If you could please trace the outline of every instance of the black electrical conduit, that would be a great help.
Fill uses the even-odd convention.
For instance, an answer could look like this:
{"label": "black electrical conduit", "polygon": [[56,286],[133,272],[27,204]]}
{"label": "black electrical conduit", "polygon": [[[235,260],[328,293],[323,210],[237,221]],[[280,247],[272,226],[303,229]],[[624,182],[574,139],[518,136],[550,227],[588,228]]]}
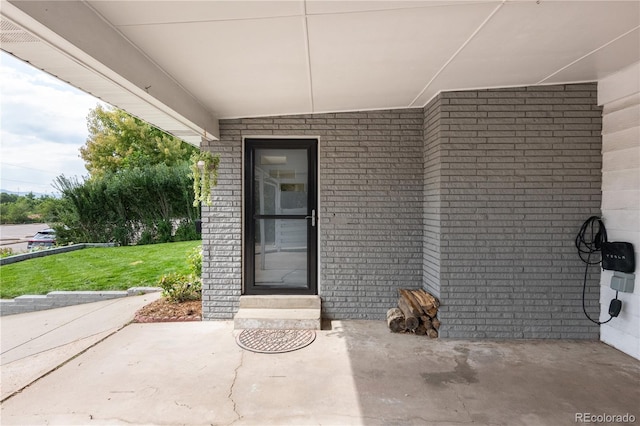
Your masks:
{"label": "black electrical conduit", "polygon": [[[601,263],[601,257],[596,261],[591,260],[592,256],[600,253],[602,243],[607,241],[607,233],[604,224],[600,218],[596,216],[591,216],[582,225],[575,239],[575,245],[582,261],[586,264],[585,269],[582,294],[582,306],[585,316],[592,322],[599,325],[606,324],[614,318],[611,314],[608,320],[601,322],[590,317],[586,310],[585,302],[585,298],[588,270],[590,265],[597,265]],[[615,300],[619,299],[617,290]]]}

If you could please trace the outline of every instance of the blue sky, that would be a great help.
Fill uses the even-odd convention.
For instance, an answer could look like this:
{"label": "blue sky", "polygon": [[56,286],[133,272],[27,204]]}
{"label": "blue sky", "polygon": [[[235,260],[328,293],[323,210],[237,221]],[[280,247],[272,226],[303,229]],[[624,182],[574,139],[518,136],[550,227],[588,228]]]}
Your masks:
{"label": "blue sky", "polygon": [[51,182],[60,174],[68,176],[84,176],[88,174],[79,155],[79,149],[86,141],[88,135],[86,120],[89,110],[99,104],[99,100],[3,52],[0,53],[0,188],[21,193],[34,192],[51,194],[55,192]]}

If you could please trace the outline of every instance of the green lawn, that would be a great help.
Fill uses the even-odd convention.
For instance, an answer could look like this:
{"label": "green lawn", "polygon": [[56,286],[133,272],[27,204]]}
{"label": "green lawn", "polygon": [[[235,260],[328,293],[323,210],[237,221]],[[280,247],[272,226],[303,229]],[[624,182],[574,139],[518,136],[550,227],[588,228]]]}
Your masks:
{"label": "green lawn", "polygon": [[28,260],[0,267],[0,298],[11,298],[26,294],[44,294],[56,290],[79,291],[123,290],[135,286],[155,286],[162,275],[172,272],[189,273],[186,261],[188,251],[201,244],[201,241],[182,242],[150,245],[106,248],[88,248],[66,253]]}

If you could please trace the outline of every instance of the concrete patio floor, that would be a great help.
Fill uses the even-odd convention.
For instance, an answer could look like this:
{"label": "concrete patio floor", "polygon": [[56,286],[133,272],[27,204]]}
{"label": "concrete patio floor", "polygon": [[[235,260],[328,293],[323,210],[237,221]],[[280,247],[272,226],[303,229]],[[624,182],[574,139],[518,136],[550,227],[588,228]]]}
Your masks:
{"label": "concrete patio floor", "polygon": [[1,408],[1,424],[75,424],[242,425],[297,424],[350,425],[455,425],[459,424],[550,425],[576,424],[576,413],[619,415],[630,414],[640,419],[640,362],[600,342],[584,341],[474,341],[430,340],[424,337],[389,333],[383,321],[334,321],[330,329],[319,331],[314,342],[302,350],[281,354],[261,354],[245,351],[236,345],[232,321],[216,322],[131,324],[104,339],[57,369],[3,402]]}
{"label": "concrete patio floor", "polygon": [[0,317],[0,395],[3,400],[59,366],[73,357],[116,332],[132,320],[137,310],[161,296],[159,292],[136,296],[77,305],[68,307]]}

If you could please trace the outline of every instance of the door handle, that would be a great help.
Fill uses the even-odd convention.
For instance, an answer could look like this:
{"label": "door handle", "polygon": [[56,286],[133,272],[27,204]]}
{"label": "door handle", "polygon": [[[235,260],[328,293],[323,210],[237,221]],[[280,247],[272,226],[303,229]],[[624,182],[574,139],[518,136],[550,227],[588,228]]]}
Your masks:
{"label": "door handle", "polygon": [[305,219],[312,219],[311,224],[314,228],[316,225],[316,211],[314,208],[312,211],[312,215],[310,216],[305,216]]}

